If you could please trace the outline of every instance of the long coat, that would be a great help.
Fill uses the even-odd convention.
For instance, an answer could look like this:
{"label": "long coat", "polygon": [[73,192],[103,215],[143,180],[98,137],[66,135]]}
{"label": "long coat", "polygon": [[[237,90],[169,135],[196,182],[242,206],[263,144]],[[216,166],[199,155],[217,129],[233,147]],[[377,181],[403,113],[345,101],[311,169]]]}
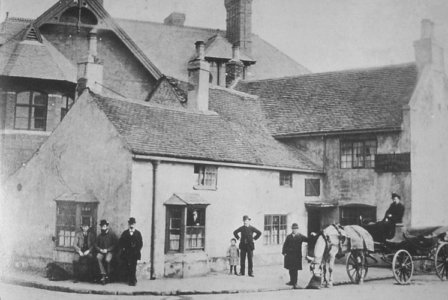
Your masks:
{"label": "long coat", "polygon": [[[247,226],[247,227],[243,225],[237,229],[233,232],[234,236],[238,241],[240,238],[238,235],[239,232],[241,235],[241,240],[239,244],[239,249],[246,250],[251,250],[253,251],[255,249],[254,244],[254,240],[256,240],[261,236],[261,232],[256,228],[252,226]],[[253,236],[254,234],[255,232],[255,237]]]}
{"label": "long coat", "polygon": [[387,215],[391,215],[390,219],[396,224],[397,223],[401,223],[404,214],[405,208],[403,204],[399,202],[400,203],[397,203],[393,202],[388,209],[385,214],[384,220],[385,219],[389,216]]}
{"label": "long coat", "polygon": [[137,230],[135,230],[132,236],[128,229],[123,232],[121,236],[119,241],[119,245],[121,250],[121,254],[120,255],[122,259],[141,260],[141,250],[143,246],[143,242],[141,233]]}
{"label": "long coat", "polygon": [[302,242],[308,242],[308,238],[306,236],[299,234],[295,235],[289,234],[286,239],[283,245],[282,252],[284,256],[284,268],[292,270],[302,270]]}

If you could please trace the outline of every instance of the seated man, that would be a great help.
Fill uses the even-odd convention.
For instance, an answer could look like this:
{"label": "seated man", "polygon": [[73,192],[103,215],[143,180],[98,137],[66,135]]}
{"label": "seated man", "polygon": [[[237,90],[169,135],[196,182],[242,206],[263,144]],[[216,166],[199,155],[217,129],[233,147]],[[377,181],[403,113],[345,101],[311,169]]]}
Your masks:
{"label": "seated man", "polygon": [[98,253],[97,256],[98,265],[100,270],[101,276],[101,282],[104,286],[109,277],[110,273],[110,264],[113,257],[113,251],[117,243],[117,239],[114,234],[109,231],[109,223],[105,220],[101,220],[100,225],[101,229],[101,233],[98,235],[95,247]]}
{"label": "seated man", "polygon": [[401,223],[402,223],[402,221],[405,209],[404,205],[400,202],[401,198],[398,194],[394,193],[392,193],[392,201],[393,201],[388,209],[385,214],[384,219],[385,220],[389,220],[393,222],[394,224]]}
{"label": "seated man", "polygon": [[[74,284],[83,279],[88,281],[92,280],[93,258],[93,253],[94,241],[95,239],[93,233],[90,232],[90,225],[88,222],[84,221],[81,227],[82,231],[81,232],[77,232],[74,241],[74,246],[75,252],[73,260]],[[86,264],[88,272],[87,273],[87,278],[81,278],[79,266],[81,264]]]}

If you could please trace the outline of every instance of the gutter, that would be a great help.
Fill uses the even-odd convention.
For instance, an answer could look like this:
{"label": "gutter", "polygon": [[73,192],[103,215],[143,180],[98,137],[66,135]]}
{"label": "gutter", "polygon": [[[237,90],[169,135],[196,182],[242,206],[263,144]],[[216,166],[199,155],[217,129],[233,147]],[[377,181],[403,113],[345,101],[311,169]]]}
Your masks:
{"label": "gutter", "polygon": [[401,127],[387,127],[389,128],[372,129],[350,130],[331,131],[321,132],[298,133],[286,134],[273,134],[272,136],[277,140],[290,138],[303,137],[309,137],[328,136],[332,136],[345,135],[354,134],[377,133],[397,133],[403,130]]}
{"label": "gutter", "polygon": [[253,165],[241,163],[231,163],[212,161],[207,161],[191,159],[185,159],[169,157],[148,155],[137,154],[133,154],[133,159],[147,161],[172,162],[190,164],[198,164],[230,167],[243,168],[264,170],[283,171],[287,171],[300,173],[321,174],[326,174],[322,169],[318,170],[310,170],[294,168],[280,167],[263,166],[259,165]]}

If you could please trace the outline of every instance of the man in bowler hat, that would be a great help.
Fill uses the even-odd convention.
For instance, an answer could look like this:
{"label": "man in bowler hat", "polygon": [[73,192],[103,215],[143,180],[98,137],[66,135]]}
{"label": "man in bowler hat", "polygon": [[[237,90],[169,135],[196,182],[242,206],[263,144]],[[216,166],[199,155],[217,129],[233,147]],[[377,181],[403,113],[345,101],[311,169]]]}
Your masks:
{"label": "man in bowler hat", "polygon": [[113,252],[115,248],[116,244],[116,238],[114,234],[109,231],[109,224],[107,220],[101,220],[100,223],[101,232],[98,236],[95,245],[95,247],[98,253],[97,256],[98,265],[100,270],[101,276],[101,282],[104,286],[109,279],[110,271],[110,263],[113,257]]}
{"label": "man in bowler hat", "polygon": [[121,236],[119,241],[120,249],[122,250],[121,254],[121,258],[124,262],[126,266],[130,286],[135,286],[137,281],[136,276],[136,271],[137,261],[141,259],[141,251],[143,244],[142,237],[141,233],[135,229],[136,220],[132,216],[128,221],[129,228],[123,232]]}
{"label": "man in bowler hat", "polygon": [[87,266],[88,273],[86,278],[89,282],[92,278],[93,274],[93,251],[95,240],[94,234],[90,232],[90,224],[86,219],[81,226],[82,231],[76,233],[73,245],[74,245],[75,253],[73,259],[74,284],[81,280],[79,265],[85,263]]}
{"label": "man in bowler hat", "polygon": [[282,252],[284,256],[284,268],[289,270],[290,280],[287,284],[293,286],[294,290],[299,288],[297,284],[298,276],[298,270],[302,270],[302,243],[308,243],[308,238],[298,232],[299,228],[298,223],[292,223],[292,233],[287,236],[283,245]]}
{"label": "man in bowler hat", "polygon": [[391,221],[395,224],[398,223],[402,223],[402,219],[404,214],[405,209],[404,205],[400,202],[401,198],[398,194],[394,193],[392,193],[391,198],[393,202],[391,204],[387,211],[386,211],[384,219],[386,220],[387,219]]}
{"label": "man in bowler hat", "polygon": [[[250,277],[254,277],[253,270],[253,252],[255,248],[254,245],[254,240],[256,240],[261,236],[261,232],[256,228],[250,225],[251,218],[246,215],[243,218],[244,225],[240,227],[233,232],[234,236],[237,240],[240,240],[239,247],[241,253],[240,260],[240,274],[241,276],[245,275],[245,261],[247,255],[248,265],[248,274]],[[241,236],[241,241],[238,235],[239,232]]]}

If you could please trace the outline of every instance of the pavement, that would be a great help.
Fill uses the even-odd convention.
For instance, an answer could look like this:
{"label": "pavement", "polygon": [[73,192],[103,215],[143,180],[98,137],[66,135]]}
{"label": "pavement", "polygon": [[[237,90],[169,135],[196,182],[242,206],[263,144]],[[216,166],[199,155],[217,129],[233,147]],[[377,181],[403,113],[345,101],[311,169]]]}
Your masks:
{"label": "pavement", "polygon": [[[289,281],[288,270],[284,269],[282,265],[273,265],[271,266],[254,266],[254,277],[230,275],[226,272],[211,273],[206,276],[180,279],[168,278],[163,278],[152,280],[139,280],[136,286],[130,286],[124,282],[116,282],[103,285],[85,282],[75,283],[71,280],[61,281],[50,281],[44,277],[44,272],[34,271],[3,270],[0,274],[0,281],[13,284],[61,292],[88,294],[117,295],[156,295],[160,296],[206,294],[224,294],[278,291],[292,289],[285,283]],[[365,281],[379,280],[393,278],[392,269],[371,267]],[[344,265],[336,263],[333,273],[334,285],[351,284]],[[305,288],[311,278],[311,274],[308,270],[308,264],[304,264],[304,271],[299,271],[299,277],[298,284],[300,288]]]}

